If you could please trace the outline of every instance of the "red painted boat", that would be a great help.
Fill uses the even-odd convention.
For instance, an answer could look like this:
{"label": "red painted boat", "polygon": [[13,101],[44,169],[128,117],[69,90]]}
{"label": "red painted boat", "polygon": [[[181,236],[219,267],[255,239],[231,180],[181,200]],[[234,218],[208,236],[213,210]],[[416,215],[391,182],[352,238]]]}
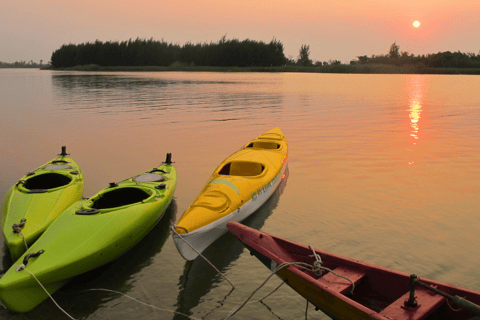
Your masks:
{"label": "red painted boat", "polygon": [[480,319],[480,293],[448,284],[422,278],[357,260],[351,259],[299,244],[245,226],[236,222],[229,222],[227,227],[258,259],[291,287],[315,306],[333,319],[376,319],[387,320]]}

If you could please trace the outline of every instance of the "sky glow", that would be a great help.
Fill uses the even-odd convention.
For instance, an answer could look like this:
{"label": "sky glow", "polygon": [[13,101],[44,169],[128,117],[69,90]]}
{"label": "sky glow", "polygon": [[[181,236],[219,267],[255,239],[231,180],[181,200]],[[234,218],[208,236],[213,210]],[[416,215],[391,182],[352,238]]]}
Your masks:
{"label": "sky glow", "polygon": [[[139,0],[125,3],[111,0],[66,1],[54,0],[41,1],[20,0],[3,2],[0,14],[0,61],[4,62],[49,60],[53,51],[68,43],[76,44],[96,41],[122,41],[137,37],[164,41],[175,44],[217,42],[226,34],[227,39],[252,40],[270,42],[274,37],[284,45],[284,56],[297,59],[302,44],[310,45],[310,58],[316,61],[339,60],[344,63],[354,60],[357,56],[387,54],[391,44],[396,41],[400,49],[416,55],[449,51],[455,51],[479,53],[480,24],[477,1],[463,0],[456,1],[436,0],[415,1],[411,0],[375,0],[364,2],[349,0],[330,1],[256,0],[232,1],[208,0],[203,1],[183,0],[173,1]],[[414,20],[423,21],[420,28],[411,28]]]}

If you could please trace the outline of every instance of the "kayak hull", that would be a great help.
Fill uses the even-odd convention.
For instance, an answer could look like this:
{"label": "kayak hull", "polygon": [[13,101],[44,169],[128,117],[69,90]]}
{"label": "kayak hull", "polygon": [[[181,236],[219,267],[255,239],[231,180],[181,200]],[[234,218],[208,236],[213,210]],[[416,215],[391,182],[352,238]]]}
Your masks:
{"label": "kayak hull", "polygon": [[180,218],[175,227],[173,238],[175,244],[182,257],[187,260],[192,260],[223,234],[227,232],[226,225],[229,221],[241,221],[253,213],[268,200],[280,183],[284,175],[288,158],[288,145],[285,137],[279,128],[275,128],[262,134],[245,145],[239,150],[223,161],[216,169],[203,189],[195,200]]}
{"label": "kayak hull", "polygon": [[[2,232],[11,255],[13,261],[17,260],[26,250],[26,246],[31,246],[58,216],[72,204],[81,199],[84,188],[84,180],[82,172],[73,159],[65,155],[54,159],[22,177],[7,193],[2,208]],[[12,225],[21,223],[24,218],[25,222],[21,229],[21,234],[13,231]]]}
{"label": "kayak hull", "polygon": [[173,233],[173,240],[179,252],[184,259],[189,260],[193,260],[211,244],[228,231],[227,227],[227,223],[231,221],[240,222],[249,216],[258,209],[269,199],[280,183],[283,178],[286,169],[285,165],[280,172],[275,178],[271,186],[261,194],[254,199],[251,199],[242,206],[228,215],[217,220],[205,226],[191,232],[183,234],[179,234]]}
{"label": "kayak hull", "polygon": [[[53,223],[25,254],[15,263],[0,280],[0,299],[7,308],[19,312],[27,312],[49,297],[30,274],[30,272],[48,289],[51,294],[73,277],[108,263],[116,259],[135,245],[159,222],[172,200],[176,185],[176,170],[171,164],[165,164],[154,169],[163,171],[154,173],[150,171],[136,177],[158,175],[161,181],[143,182],[132,178],[104,189],[91,198],[74,203],[59,217]],[[30,258],[25,270],[15,271],[27,254],[43,251],[38,257]]]}

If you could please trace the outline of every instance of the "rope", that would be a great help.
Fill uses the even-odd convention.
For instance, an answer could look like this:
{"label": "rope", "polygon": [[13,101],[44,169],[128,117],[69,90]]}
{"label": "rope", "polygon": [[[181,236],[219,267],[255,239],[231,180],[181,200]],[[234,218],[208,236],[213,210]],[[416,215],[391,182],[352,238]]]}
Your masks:
{"label": "rope", "polygon": [[280,288],[285,282],[282,281],[279,286],[266,296],[263,298],[257,301],[260,302],[261,302],[272,294]]}
{"label": "rope", "polygon": [[315,251],[312,246],[309,245],[309,248],[313,251],[313,255],[316,259],[316,260],[313,264],[313,269],[310,271],[313,271],[317,276],[321,276],[323,270],[327,271],[350,282],[352,285],[352,287],[350,291],[350,295],[351,293],[352,295],[355,288],[355,286],[354,282],[350,279],[344,276],[340,275],[336,273],[330,269],[322,266],[322,262],[320,257]]}
{"label": "rope", "polygon": [[[148,304],[130,296],[121,292],[116,291],[107,289],[89,289],[83,291],[102,291],[111,292],[123,295],[130,299],[142,304],[153,308],[156,309],[181,315],[194,320],[200,320],[200,319],[192,317],[182,313],[161,308]],[[51,295],[41,283],[35,276],[35,275],[31,272],[22,264],[17,267],[16,271],[26,270],[38,283],[41,287],[47,294],[57,307],[68,317],[72,320],[76,320],[76,319],[69,315],[65,310],[61,308],[57,302],[55,301]]]}
{"label": "rope", "polygon": [[27,251],[29,249],[26,241],[25,237],[21,231],[17,232],[22,236],[24,243],[24,244],[26,248]]}
{"label": "rope", "polygon": [[308,310],[309,302],[310,301],[306,300],[306,305],[305,316],[305,320],[307,320],[308,314]]}
{"label": "rope", "polygon": [[192,317],[188,315],[178,312],[170,310],[157,307],[146,303],[130,296],[121,292],[112,290],[99,288],[100,289],[89,289],[81,291],[103,291],[110,292],[122,295],[141,304],[148,306],[152,308],[180,315],[184,316],[190,319],[196,320],[200,320],[200,319]]}
{"label": "rope", "polygon": [[450,308],[452,311],[457,312],[461,311],[462,309],[463,308],[455,309],[450,305],[449,300],[450,299],[446,299],[447,304]]}
{"label": "rope", "polygon": [[[262,284],[256,289],[255,289],[249,297],[235,309],[226,317],[222,320],[225,320],[229,318],[235,314],[242,309],[258,290],[260,290],[276,272],[286,267],[291,265],[295,265],[299,266],[305,263],[297,262],[288,262],[280,265],[274,270],[272,272]],[[307,265],[311,267],[310,265],[306,264]]]}
{"label": "rope", "polygon": [[73,320],[77,320],[71,316],[58,305],[58,304],[53,298],[43,285],[41,283],[35,276],[35,275],[26,268],[25,265],[21,265],[15,270],[17,271],[26,270],[38,283],[41,287],[47,294],[57,307],[68,317]]}
{"label": "rope", "polygon": [[[312,250],[316,261],[311,265],[307,263],[303,262],[286,262],[281,264],[277,266],[262,284],[256,289],[252,293],[248,298],[235,309],[226,317],[222,320],[226,320],[235,314],[241,309],[242,309],[258,290],[259,290],[267,283],[270,278],[280,270],[284,268],[292,265],[302,269],[311,271],[315,273],[315,274],[320,273],[324,270],[330,272],[339,277],[343,278],[347,280],[352,284],[352,288],[349,294],[352,294],[355,286],[352,280],[349,279],[332,271],[332,270],[322,266],[321,265],[322,262],[320,256],[315,252],[311,246],[309,246]],[[273,290],[276,291],[280,286]],[[265,296],[262,300],[266,298]],[[271,294],[270,293],[267,297]]]}
{"label": "rope", "polygon": [[12,227],[14,233],[19,233],[22,237],[27,251],[29,249],[27,244],[26,239],[22,232],[21,233],[21,228],[23,228],[26,223],[26,219],[22,219],[20,223],[18,224],[13,224]]}
{"label": "rope", "polygon": [[178,234],[175,229],[177,227],[172,223],[170,227],[170,228],[172,231],[174,233],[178,236],[200,256],[211,266],[226,280],[227,280],[232,287],[235,288],[231,281],[221,272],[207,259],[197,250],[195,249],[193,245],[192,245],[185,239],[179,234]]}

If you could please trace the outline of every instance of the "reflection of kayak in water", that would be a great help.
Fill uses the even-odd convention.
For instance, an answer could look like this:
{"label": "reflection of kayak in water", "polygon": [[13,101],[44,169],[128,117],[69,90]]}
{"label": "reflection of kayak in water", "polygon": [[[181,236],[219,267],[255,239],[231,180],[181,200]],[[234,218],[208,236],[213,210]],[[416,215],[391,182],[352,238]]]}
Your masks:
{"label": "reflection of kayak in water", "polygon": [[62,153],[56,158],[23,176],[7,193],[2,208],[2,231],[13,261],[17,260],[26,250],[26,247],[32,245],[56,218],[73,203],[81,199],[84,188],[84,178],[79,166],[66,153],[66,149],[62,146]]}
{"label": "reflection of kayak in water", "polygon": [[[176,185],[176,171],[167,156],[167,162],[158,167],[126,180],[102,190],[90,199],[79,201],[64,211],[26,253],[21,259],[24,259],[27,255],[34,254],[28,262],[27,269],[36,276],[49,292],[53,293],[73,277],[103,265],[117,258],[139,242],[160,220],[172,200]],[[27,312],[49,297],[26,270],[16,271],[22,260],[18,260],[0,280],[0,299],[6,307],[18,312]]]}
{"label": "reflection of kayak in water", "polygon": [[[209,294],[212,290],[216,293],[210,293],[216,296],[221,292],[223,299],[215,300],[215,306],[211,306],[212,310],[206,313],[208,315],[215,311],[228,297],[230,292],[225,296],[222,295],[226,293],[220,283],[224,280],[222,275],[217,272],[223,273],[227,272],[235,263],[241,255],[245,248],[234,236],[227,232],[218,239],[201,253],[206,259],[196,259],[192,261],[186,261],[183,274],[179,277],[180,291],[177,300],[177,308],[176,312],[187,314],[191,314],[193,308],[197,307],[201,304],[209,310],[208,306],[203,304],[205,295]],[[255,229],[261,229],[277,207],[280,197],[285,189],[288,179],[288,165],[285,171],[285,177],[272,195],[265,203],[265,204],[244,220],[241,223]],[[216,267],[218,271],[212,267],[206,260]],[[202,317],[206,318],[206,314]]]}
{"label": "reflection of kayak in water", "polygon": [[198,254],[192,247],[201,252],[227,231],[226,224],[230,221],[241,221],[258,209],[273,193],[282,179],[287,165],[288,153],[288,144],[280,128],[275,128],[259,136],[247,144],[222,162],[210,177],[209,181],[196,199],[184,213],[176,224],[173,236],[174,242],[182,257],[189,261],[196,258]]}

